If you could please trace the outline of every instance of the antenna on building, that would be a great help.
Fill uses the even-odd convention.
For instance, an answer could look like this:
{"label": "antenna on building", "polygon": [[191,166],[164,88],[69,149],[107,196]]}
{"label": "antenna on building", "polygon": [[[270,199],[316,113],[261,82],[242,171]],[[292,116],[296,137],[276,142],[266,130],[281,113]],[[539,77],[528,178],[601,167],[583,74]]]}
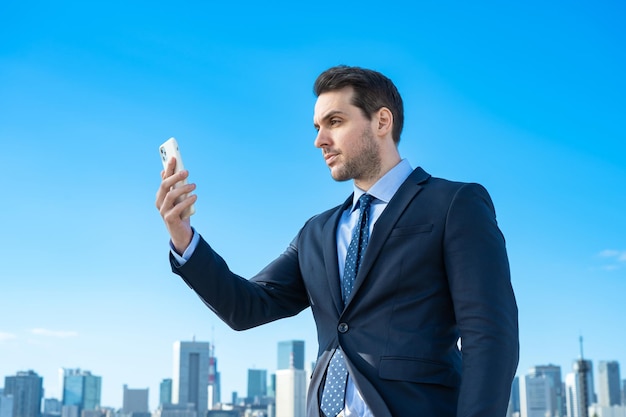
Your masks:
{"label": "antenna on building", "polygon": [[584,358],[583,351],[583,336],[581,335],[579,336],[580,352],[580,359],[582,360]]}

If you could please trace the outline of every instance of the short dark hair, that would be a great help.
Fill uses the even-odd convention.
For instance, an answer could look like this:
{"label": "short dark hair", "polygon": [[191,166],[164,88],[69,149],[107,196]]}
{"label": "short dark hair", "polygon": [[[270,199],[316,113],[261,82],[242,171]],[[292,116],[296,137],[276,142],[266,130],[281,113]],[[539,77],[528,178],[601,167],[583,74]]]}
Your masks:
{"label": "short dark hair", "polygon": [[396,87],[390,79],[379,72],[355,66],[339,65],[330,68],[320,74],[314,84],[314,93],[317,97],[326,92],[338,90],[347,87],[352,87],[354,91],[353,104],[362,110],[365,116],[370,120],[373,114],[384,106],[389,109],[393,116],[393,124],[392,137],[395,143],[399,143],[400,137],[402,131],[404,118],[403,101]]}

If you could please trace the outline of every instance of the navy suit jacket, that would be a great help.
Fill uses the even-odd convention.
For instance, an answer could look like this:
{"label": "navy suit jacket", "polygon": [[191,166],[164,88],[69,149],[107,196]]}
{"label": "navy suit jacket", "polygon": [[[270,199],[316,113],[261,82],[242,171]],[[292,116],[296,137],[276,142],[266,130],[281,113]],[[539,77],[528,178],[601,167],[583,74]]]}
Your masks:
{"label": "navy suit jacket", "polygon": [[497,226],[493,204],[486,190],[478,184],[453,182],[432,177],[418,167],[401,186],[375,224],[350,299],[342,306],[336,245],[336,229],[341,214],[352,202],[351,196],[343,204],[311,218],[302,228],[285,252],[249,281],[231,272],[223,259],[202,239],[190,259],[180,268],[172,257],[172,267],[215,313],[234,329],[242,330],[296,314],[310,306],[317,328],[319,346],[318,359],[310,381],[307,404],[307,417],[319,417],[319,393],[332,352],[338,345],[344,350],[350,375],[375,417],[405,417],[418,416],[441,417],[503,417],[506,413],[512,380],[517,369],[519,345],[516,301],[512,290],[504,237]]}

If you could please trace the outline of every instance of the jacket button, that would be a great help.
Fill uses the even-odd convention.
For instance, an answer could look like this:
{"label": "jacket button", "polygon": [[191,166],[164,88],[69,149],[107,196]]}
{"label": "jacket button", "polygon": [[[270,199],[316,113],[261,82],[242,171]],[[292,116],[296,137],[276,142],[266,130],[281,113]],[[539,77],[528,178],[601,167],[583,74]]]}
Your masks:
{"label": "jacket button", "polygon": [[341,333],[346,333],[348,331],[349,327],[347,323],[340,323],[338,326],[338,331]]}

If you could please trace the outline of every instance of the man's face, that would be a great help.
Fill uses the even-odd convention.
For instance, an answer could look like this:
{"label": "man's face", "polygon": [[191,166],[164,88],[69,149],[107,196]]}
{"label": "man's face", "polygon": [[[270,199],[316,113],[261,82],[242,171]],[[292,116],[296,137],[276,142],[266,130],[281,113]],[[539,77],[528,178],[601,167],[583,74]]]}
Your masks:
{"label": "man's face", "polygon": [[379,146],[373,133],[372,121],[368,120],[363,114],[362,110],[351,103],[353,92],[352,86],[343,89],[324,93],[319,96],[316,103],[314,113],[314,124],[318,134],[314,143],[316,147],[321,148],[327,165],[331,171],[331,176],[337,181],[343,181],[354,179],[357,186],[378,177],[381,167],[381,159]]}

